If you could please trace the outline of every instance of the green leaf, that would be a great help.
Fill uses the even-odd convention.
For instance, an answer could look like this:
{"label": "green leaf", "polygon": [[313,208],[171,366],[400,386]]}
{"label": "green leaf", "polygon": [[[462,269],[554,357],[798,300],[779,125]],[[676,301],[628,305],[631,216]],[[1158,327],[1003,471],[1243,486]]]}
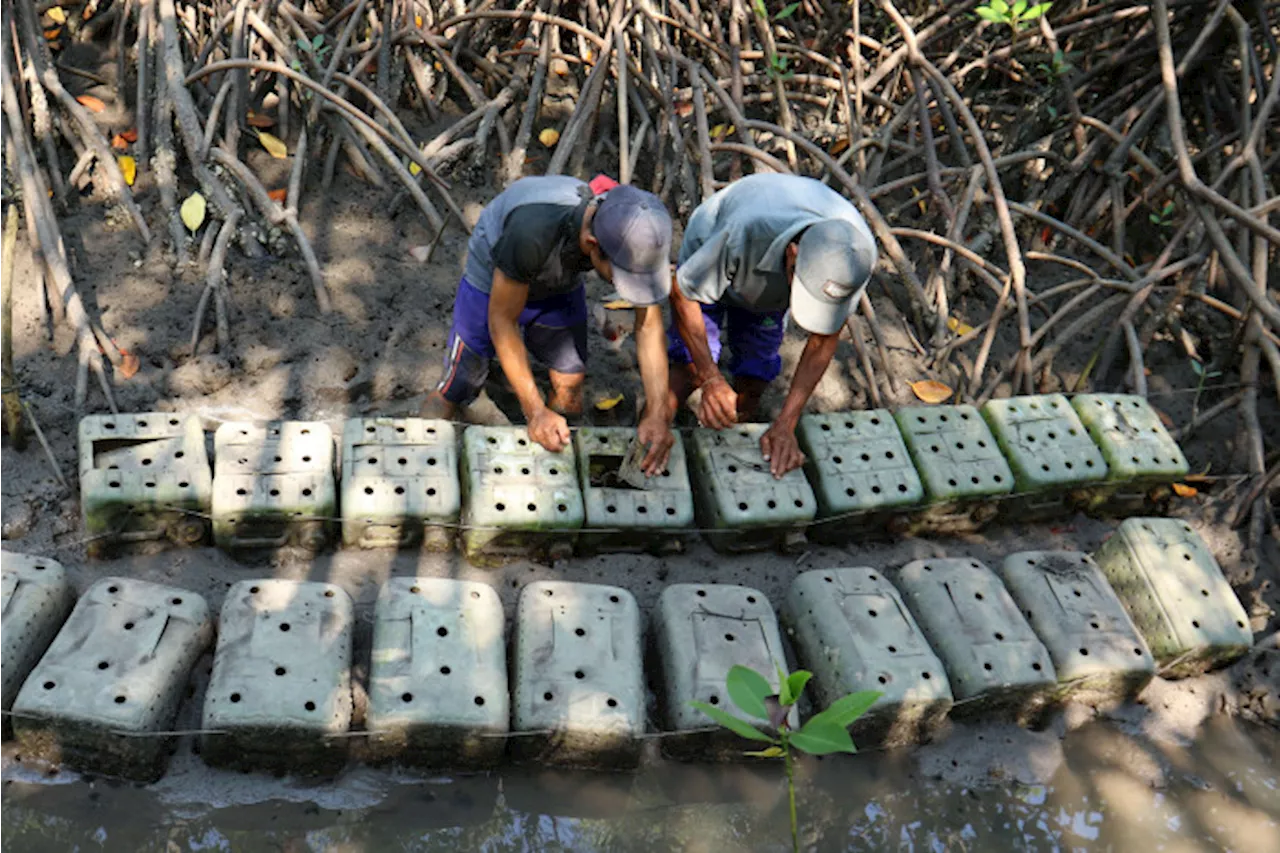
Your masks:
{"label": "green leaf", "polygon": [[1011,10],[1013,17],[1021,17],[1026,10],[1028,5],[1027,0],[1016,0]]}
{"label": "green leaf", "polygon": [[879,691],[869,690],[849,694],[838,699],[827,708],[810,719],[810,723],[819,720],[829,721],[841,727],[846,728],[866,713],[883,694]]}
{"label": "green leaf", "polygon": [[317,34],[312,40],[312,47],[318,50],[324,43],[324,38],[323,34]]}
{"label": "green leaf", "polygon": [[1000,15],[1004,16],[1010,11],[1006,0],[990,0],[989,5],[990,9]]}
{"label": "green leaf", "polygon": [[1194,373],[1198,376],[1204,376],[1205,370],[1203,363],[1197,359],[1191,359],[1191,366]]}
{"label": "green leaf", "polygon": [[1049,11],[1052,5],[1052,2],[1038,4],[1028,9],[1024,17],[1026,20],[1033,20],[1038,18]]}
{"label": "green leaf", "polygon": [[792,744],[803,751],[812,755],[823,755],[838,752],[855,753],[856,749],[846,728],[833,721],[814,717],[807,722],[802,728],[791,735],[790,740]]}
{"label": "green leaf", "polygon": [[768,714],[763,700],[774,692],[765,677],[746,666],[734,665],[726,676],[726,689],[735,705],[749,716],[768,720]]}
{"label": "green leaf", "polygon": [[987,7],[978,7],[975,11],[978,16],[986,21],[994,23],[1000,23],[1005,19],[999,14]]}
{"label": "green leaf", "polygon": [[311,49],[311,44],[303,37],[299,36],[297,39],[297,45],[301,50],[308,51]]}
{"label": "green leaf", "polygon": [[792,15],[799,8],[800,4],[799,2],[794,2],[783,8],[780,12],[776,14],[774,20],[782,20]]}
{"label": "green leaf", "polygon": [[690,705],[704,713],[718,724],[740,736],[748,739],[771,744],[776,743],[775,739],[757,729],[749,723],[734,716],[720,709],[699,701],[690,701]]}
{"label": "green leaf", "polygon": [[781,747],[777,746],[772,746],[763,750],[755,751],[748,751],[743,754],[749,757],[770,758],[775,758],[783,755],[783,751]]}
{"label": "green leaf", "polygon": [[794,704],[799,698],[812,675],[811,671],[799,670],[790,675],[786,680],[786,692],[790,694],[792,698],[791,702],[786,704]]}
{"label": "green leaf", "polygon": [[1148,218],[1151,223],[1158,225],[1162,224],[1161,220],[1155,213],[1151,213]]}

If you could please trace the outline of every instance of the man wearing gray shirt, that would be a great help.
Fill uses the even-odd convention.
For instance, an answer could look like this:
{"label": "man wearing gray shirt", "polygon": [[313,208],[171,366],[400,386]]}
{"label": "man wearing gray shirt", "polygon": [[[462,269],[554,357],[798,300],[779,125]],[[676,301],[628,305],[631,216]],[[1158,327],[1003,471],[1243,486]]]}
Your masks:
{"label": "man wearing gray shirt", "polygon": [[[701,203],[685,229],[671,296],[673,323],[668,331],[672,414],[698,387],[703,391],[698,416],[703,425],[720,430],[754,418],[763,390],[781,371],[780,349],[788,316],[809,335],[784,404],[760,443],[762,454],[776,478],[804,463],[794,431],[800,415],[834,355],[841,329],[860,299],[876,260],[875,240],[863,218],[848,200],[816,180],[792,175],[760,174],[740,179]],[[726,340],[732,355],[726,367],[735,379],[732,388],[717,367]]]}

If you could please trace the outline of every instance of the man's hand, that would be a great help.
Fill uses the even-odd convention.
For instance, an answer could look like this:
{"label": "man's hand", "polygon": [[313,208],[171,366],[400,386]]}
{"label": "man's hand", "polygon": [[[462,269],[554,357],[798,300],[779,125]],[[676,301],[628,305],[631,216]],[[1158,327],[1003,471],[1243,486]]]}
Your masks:
{"label": "man's hand", "polygon": [[780,479],[787,473],[801,466],[806,458],[801,451],[796,438],[794,425],[775,421],[761,438],[760,443],[763,459],[770,464],[770,471],[776,479]]}
{"label": "man's hand", "polygon": [[675,442],[675,437],[671,430],[669,420],[661,410],[655,411],[655,407],[647,407],[646,413],[639,423],[637,433],[638,440],[649,449],[641,463],[641,467],[647,477],[659,476],[667,466],[671,450]]}
{"label": "man's hand", "polygon": [[735,425],[737,418],[737,394],[719,372],[701,385],[702,394],[698,416],[700,421],[704,426],[714,429],[725,429]]}
{"label": "man's hand", "polygon": [[552,409],[543,407],[529,418],[528,431],[531,438],[540,445],[551,452],[559,452],[570,442],[570,431],[566,419]]}

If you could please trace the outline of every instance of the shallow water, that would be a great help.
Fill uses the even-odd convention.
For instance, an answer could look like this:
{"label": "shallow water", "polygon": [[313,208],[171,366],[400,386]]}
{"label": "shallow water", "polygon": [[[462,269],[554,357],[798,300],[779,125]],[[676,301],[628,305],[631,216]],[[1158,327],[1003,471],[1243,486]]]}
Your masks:
{"label": "shallow water", "polygon": [[[11,744],[4,751],[3,839],[8,850],[233,851],[599,851],[782,851],[790,848],[784,782],[779,764],[694,765],[654,760],[632,775],[516,768],[484,776],[422,776],[356,767],[328,785],[208,770],[192,755],[179,754],[165,780],[144,788],[69,774],[44,775],[15,761]],[[802,762],[798,775],[802,844],[809,850],[1191,850],[1280,851],[1280,733],[1218,717],[1208,721],[1188,746],[1153,740],[1131,727],[1095,722],[1063,738],[1000,726],[957,728],[945,742],[911,752],[877,753]]]}

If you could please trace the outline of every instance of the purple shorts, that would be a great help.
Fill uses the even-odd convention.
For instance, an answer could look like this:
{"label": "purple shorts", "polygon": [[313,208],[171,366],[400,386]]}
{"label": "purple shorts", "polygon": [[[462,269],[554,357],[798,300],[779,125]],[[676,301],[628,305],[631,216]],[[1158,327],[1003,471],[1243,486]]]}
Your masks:
{"label": "purple shorts", "polygon": [[[726,367],[731,375],[753,378],[769,383],[781,373],[782,362],[779,352],[785,333],[787,311],[757,313],[741,308],[717,304],[701,304],[710,352],[714,361],[719,363],[725,336],[731,352],[731,358]],[[668,331],[668,357],[672,363],[689,364],[693,359],[673,322]]]}
{"label": "purple shorts", "polygon": [[[465,405],[474,400],[483,387],[496,352],[489,332],[488,317],[489,295],[470,284],[464,276],[459,283],[445,357],[444,374],[437,388],[444,398],[456,404]],[[572,292],[528,302],[518,318],[518,325],[523,330],[526,347],[530,355],[555,372],[566,374],[585,374],[587,351],[587,310],[584,287],[580,286]]]}

